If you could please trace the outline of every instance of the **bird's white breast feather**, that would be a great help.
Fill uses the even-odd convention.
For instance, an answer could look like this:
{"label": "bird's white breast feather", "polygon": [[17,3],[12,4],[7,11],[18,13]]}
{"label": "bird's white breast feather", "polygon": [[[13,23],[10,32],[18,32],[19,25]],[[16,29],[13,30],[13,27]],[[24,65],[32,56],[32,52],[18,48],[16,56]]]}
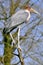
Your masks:
{"label": "bird's white breast feather", "polygon": [[30,18],[30,12],[27,10],[24,11],[28,13],[27,22]]}

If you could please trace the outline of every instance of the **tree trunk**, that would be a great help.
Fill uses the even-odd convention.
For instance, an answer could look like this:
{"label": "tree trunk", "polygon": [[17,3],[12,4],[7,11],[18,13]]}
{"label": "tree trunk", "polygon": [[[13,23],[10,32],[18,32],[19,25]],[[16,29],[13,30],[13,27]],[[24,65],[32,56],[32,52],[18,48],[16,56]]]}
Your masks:
{"label": "tree trunk", "polygon": [[5,44],[4,51],[4,65],[10,65],[11,60],[12,56],[12,51],[11,42],[11,38],[10,40],[9,35],[5,35],[4,38],[4,46]]}

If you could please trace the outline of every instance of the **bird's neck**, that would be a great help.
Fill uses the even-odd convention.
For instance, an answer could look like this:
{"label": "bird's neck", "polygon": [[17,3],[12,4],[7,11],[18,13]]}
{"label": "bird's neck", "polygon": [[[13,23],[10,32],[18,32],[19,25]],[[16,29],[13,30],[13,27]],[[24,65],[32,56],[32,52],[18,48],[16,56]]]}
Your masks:
{"label": "bird's neck", "polygon": [[30,14],[29,10],[25,9],[27,10],[24,11],[28,13],[27,22],[30,18]]}

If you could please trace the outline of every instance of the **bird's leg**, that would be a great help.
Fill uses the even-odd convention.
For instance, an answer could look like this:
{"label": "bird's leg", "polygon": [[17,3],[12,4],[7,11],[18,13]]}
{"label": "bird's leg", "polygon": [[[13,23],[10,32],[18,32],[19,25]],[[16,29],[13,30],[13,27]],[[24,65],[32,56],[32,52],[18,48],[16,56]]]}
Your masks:
{"label": "bird's leg", "polygon": [[15,40],[13,38],[12,34],[10,32],[10,36],[12,40],[12,47],[13,45],[14,43],[15,45]]}
{"label": "bird's leg", "polygon": [[20,26],[18,26],[18,47],[21,51],[20,42]]}

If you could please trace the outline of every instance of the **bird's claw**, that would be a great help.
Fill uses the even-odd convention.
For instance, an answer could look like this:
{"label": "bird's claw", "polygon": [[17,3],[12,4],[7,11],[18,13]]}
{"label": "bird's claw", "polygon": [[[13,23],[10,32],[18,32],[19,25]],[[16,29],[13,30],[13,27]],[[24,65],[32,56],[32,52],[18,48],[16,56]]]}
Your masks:
{"label": "bird's claw", "polygon": [[21,52],[22,50],[20,46],[19,45],[18,48]]}

